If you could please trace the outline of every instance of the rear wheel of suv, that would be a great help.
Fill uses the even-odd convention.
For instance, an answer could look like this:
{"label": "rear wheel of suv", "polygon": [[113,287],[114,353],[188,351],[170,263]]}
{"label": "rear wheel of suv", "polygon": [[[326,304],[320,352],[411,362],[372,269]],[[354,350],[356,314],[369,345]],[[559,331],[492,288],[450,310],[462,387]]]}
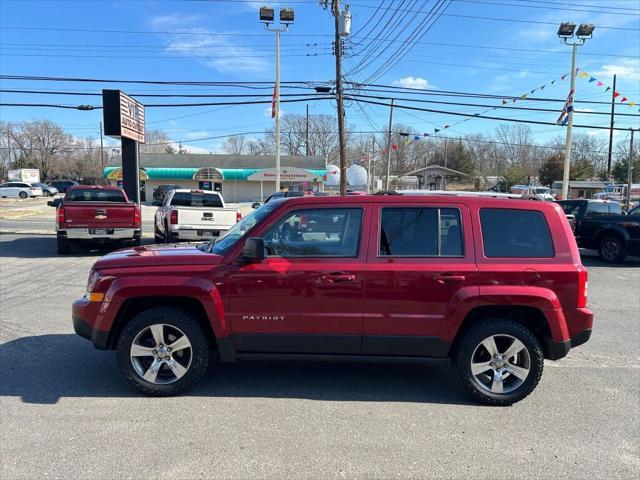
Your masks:
{"label": "rear wheel of suv", "polygon": [[626,256],[626,250],[622,241],[615,237],[606,237],[600,242],[598,250],[600,258],[605,261],[613,263],[618,262],[622,262]]}
{"label": "rear wheel of suv", "polygon": [[465,391],[480,402],[497,406],[507,406],[522,400],[534,390],[542,375],[544,360],[543,352],[539,342],[530,330],[515,322],[499,319],[481,321],[467,330],[459,343],[454,360],[457,371]]}
{"label": "rear wheel of suv", "polygon": [[209,347],[206,335],[199,323],[192,315],[178,308],[170,307],[156,307],[140,313],[129,321],[119,336],[117,344],[117,356],[120,369],[126,380],[138,390],[148,395],[161,396],[175,395],[192,387],[203,375],[206,371],[209,359]]}

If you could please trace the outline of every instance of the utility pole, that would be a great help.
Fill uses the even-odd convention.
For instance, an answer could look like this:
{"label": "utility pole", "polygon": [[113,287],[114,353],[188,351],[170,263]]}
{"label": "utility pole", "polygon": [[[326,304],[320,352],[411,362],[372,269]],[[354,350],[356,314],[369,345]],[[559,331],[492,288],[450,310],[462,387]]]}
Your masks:
{"label": "utility pole", "polygon": [[372,137],[372,148],[371,153],[369,157],[368,174],[368,192],[371,192],[373,189],[374,176],[372,170],[372,163],[373,159],[375,156],[375,134],[373,134]]}
{"label": "utility pole", "polygon": [[630,209],[631,205],[631,194],[633,171],[633,158],[634,152],[633,147],[634,135],[634,131],[632,128],[631,130],[630,147],[628,163],[627,191],[627,209]]}
{"label": "utility pole", "polygon": [[387,149],[386,171],[385,180],[385,190],[389,190],[390,186],[390,177],[391,153],[392,149],[391,138],[393,117],[394,101],[392,97],[390,106],[389,127],[388,126]]}
{"label": "utility pole", "polygon": [[101,162],[102,172],[100,173],[104,174],[104,156],[103,137],[103,129],[102,122],[100,122],[100,148]]}
{"label": "utility pole", "polygon": [[609,141],[608,150],[607,171],[607,175],[610,179],[611,173],[612,155],[614,119],[615,105],[616,79],[618,75],[614,74],[613,79],[613,85],[611,101],[611,113],[610,124]]}
{"label": "utility pole", "polygon": [[310,156],[309,141],[309,107],[307,103],[306,108],[306,129],[305,136],[306,152],[306,156]]}
{"label": "utility pole", "polygon": [[336,94],[338,122],[339,144],[340,176],[340,195],[346,195],[346,171],[347,167],[345,133],[345,115],[343,101],[343,91],[341,65],[342,49],[342,44],[340,26],[341,14],[339,0],[333,0],[332,7],[335,25],[335,41],[336,73]]}

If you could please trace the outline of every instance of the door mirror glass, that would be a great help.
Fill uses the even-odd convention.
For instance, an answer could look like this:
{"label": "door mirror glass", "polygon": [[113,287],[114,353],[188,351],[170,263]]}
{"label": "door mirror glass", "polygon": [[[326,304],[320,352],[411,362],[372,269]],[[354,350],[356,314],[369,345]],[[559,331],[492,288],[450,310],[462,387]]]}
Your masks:
{"label": "door mirror glass", "polygon": [[257,237],[249,237],[245,242],[241,255],[240,259],[241,263],[256,263],[260,262],[264,260],[265,256],[264,239]]}

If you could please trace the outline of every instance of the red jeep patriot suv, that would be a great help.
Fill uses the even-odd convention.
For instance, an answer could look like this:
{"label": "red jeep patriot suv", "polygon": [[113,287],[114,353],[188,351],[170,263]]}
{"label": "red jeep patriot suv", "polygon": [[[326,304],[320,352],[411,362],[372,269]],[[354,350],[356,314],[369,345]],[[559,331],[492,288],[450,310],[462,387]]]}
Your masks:
{"label": "red jeep patriot suv", "polygon": [[587,270],[582,266],[574,236],[560,206],[549,202],[457,196],[391,196],[309,197],[275,200],[257,209],[217,241],[194,246],[151,246],[120,250],[98,260],[91,271],[86,295],[73,304],[74,330],[100,349],[115,349],[122,374],[136,389],[151,395],[174,395],[194,385],[207,370],[210,350],[216,350],[222,362],[250,359],[310,359],[450,363],[455,367],[465,391],[481,402],[496,405],[509,405],[531,394],[541,376],[545,359],[557,360],[590,338],[593,316],[587,305]]}

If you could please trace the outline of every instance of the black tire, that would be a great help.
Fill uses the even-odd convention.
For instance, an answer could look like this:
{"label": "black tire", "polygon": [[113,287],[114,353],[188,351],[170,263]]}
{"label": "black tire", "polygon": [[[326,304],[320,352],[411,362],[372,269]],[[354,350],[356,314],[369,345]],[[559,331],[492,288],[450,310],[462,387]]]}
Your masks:
{"label": "black tire", "polygon": [[28,198],[28,194],[26,192],[22,191],[20,193],[19,191],[19,196],[21,199],[25,199]]}
{"label": "black tire", "polygon": [[[506,406],[511,405],[525,398],[535,389],[542,375],[544,364],[544,357],[542,349],[538,340],[529,329],[515,322],[502,319],[486,319],[478,322],[463,332],[454,354],[454,364],[464,391],[474,399],[482,403],[494,406]],[[522,342],[528,353],[528,365],[529,371],[523,382],[511,391],[504,393],[495,393],[483,387],[470,370],[474,352],[483,352],[477,349],[484,340],[492,336],[497,336],[501,338],[512,337]],[[517,377],[513,375],[512,380],[518,381]],[[508,382],[511,375],[504,380]]]}
{"label": "black tire", "polygon": [[61,237],[57,237],[57,248],[58,254],[65,255],[67,255],[71,253],[71,245],[70,241],[66,238]]}
{"label": "black tire", "polygon": [[43,195],[44,197],[48,197],[50,196],[50,192],[47,190],[43,190]]}
{"label": "black tire", "polygon": [[164,233],[163,238],[164,243],[168,243],[166,244],[172,243],[172,240],[170,231],[168,223],[165,223],[165,229]]}
{"label": "black tire", "polygon": [[627,255],[626,248],[624,244],[619,238],[611,236],[612,237],[606,237],[601,240],[598,246],[599,257],[604,261],[611,263],[619,263],[623,261]]}
{"label": "black tire", "polygon": [[141,237],[139,236],[135,236],[133,240],[130,243],[130,245],[134,247],[142,245],[141,244]]}
{"label": "black tire", "polygon": [[[209,344],[206,334],[197,319],[185,311],[178,308],[167,306],[161,306],[144,311],[129,320],[121,332],[117,341],[117,355],[120,371],[128,382],[137,390],[145,394],[155,396],[169,396],[176,395],[189,389],[198,382],[207,370],[209,359]],[[130,353],[131,346],[137,335],[148,327],[155,324],[163,324],[180,330],[188,339],[191,345],[191,360],[184,375],[171,383],[160,384],[147,381],[137,372],[131,360]]]}
{"label": "black tire", "polygon": [[154,221],[154,239],[155,243],[163,243],[164,241],[163,235],[162,235],[158,229]]}

